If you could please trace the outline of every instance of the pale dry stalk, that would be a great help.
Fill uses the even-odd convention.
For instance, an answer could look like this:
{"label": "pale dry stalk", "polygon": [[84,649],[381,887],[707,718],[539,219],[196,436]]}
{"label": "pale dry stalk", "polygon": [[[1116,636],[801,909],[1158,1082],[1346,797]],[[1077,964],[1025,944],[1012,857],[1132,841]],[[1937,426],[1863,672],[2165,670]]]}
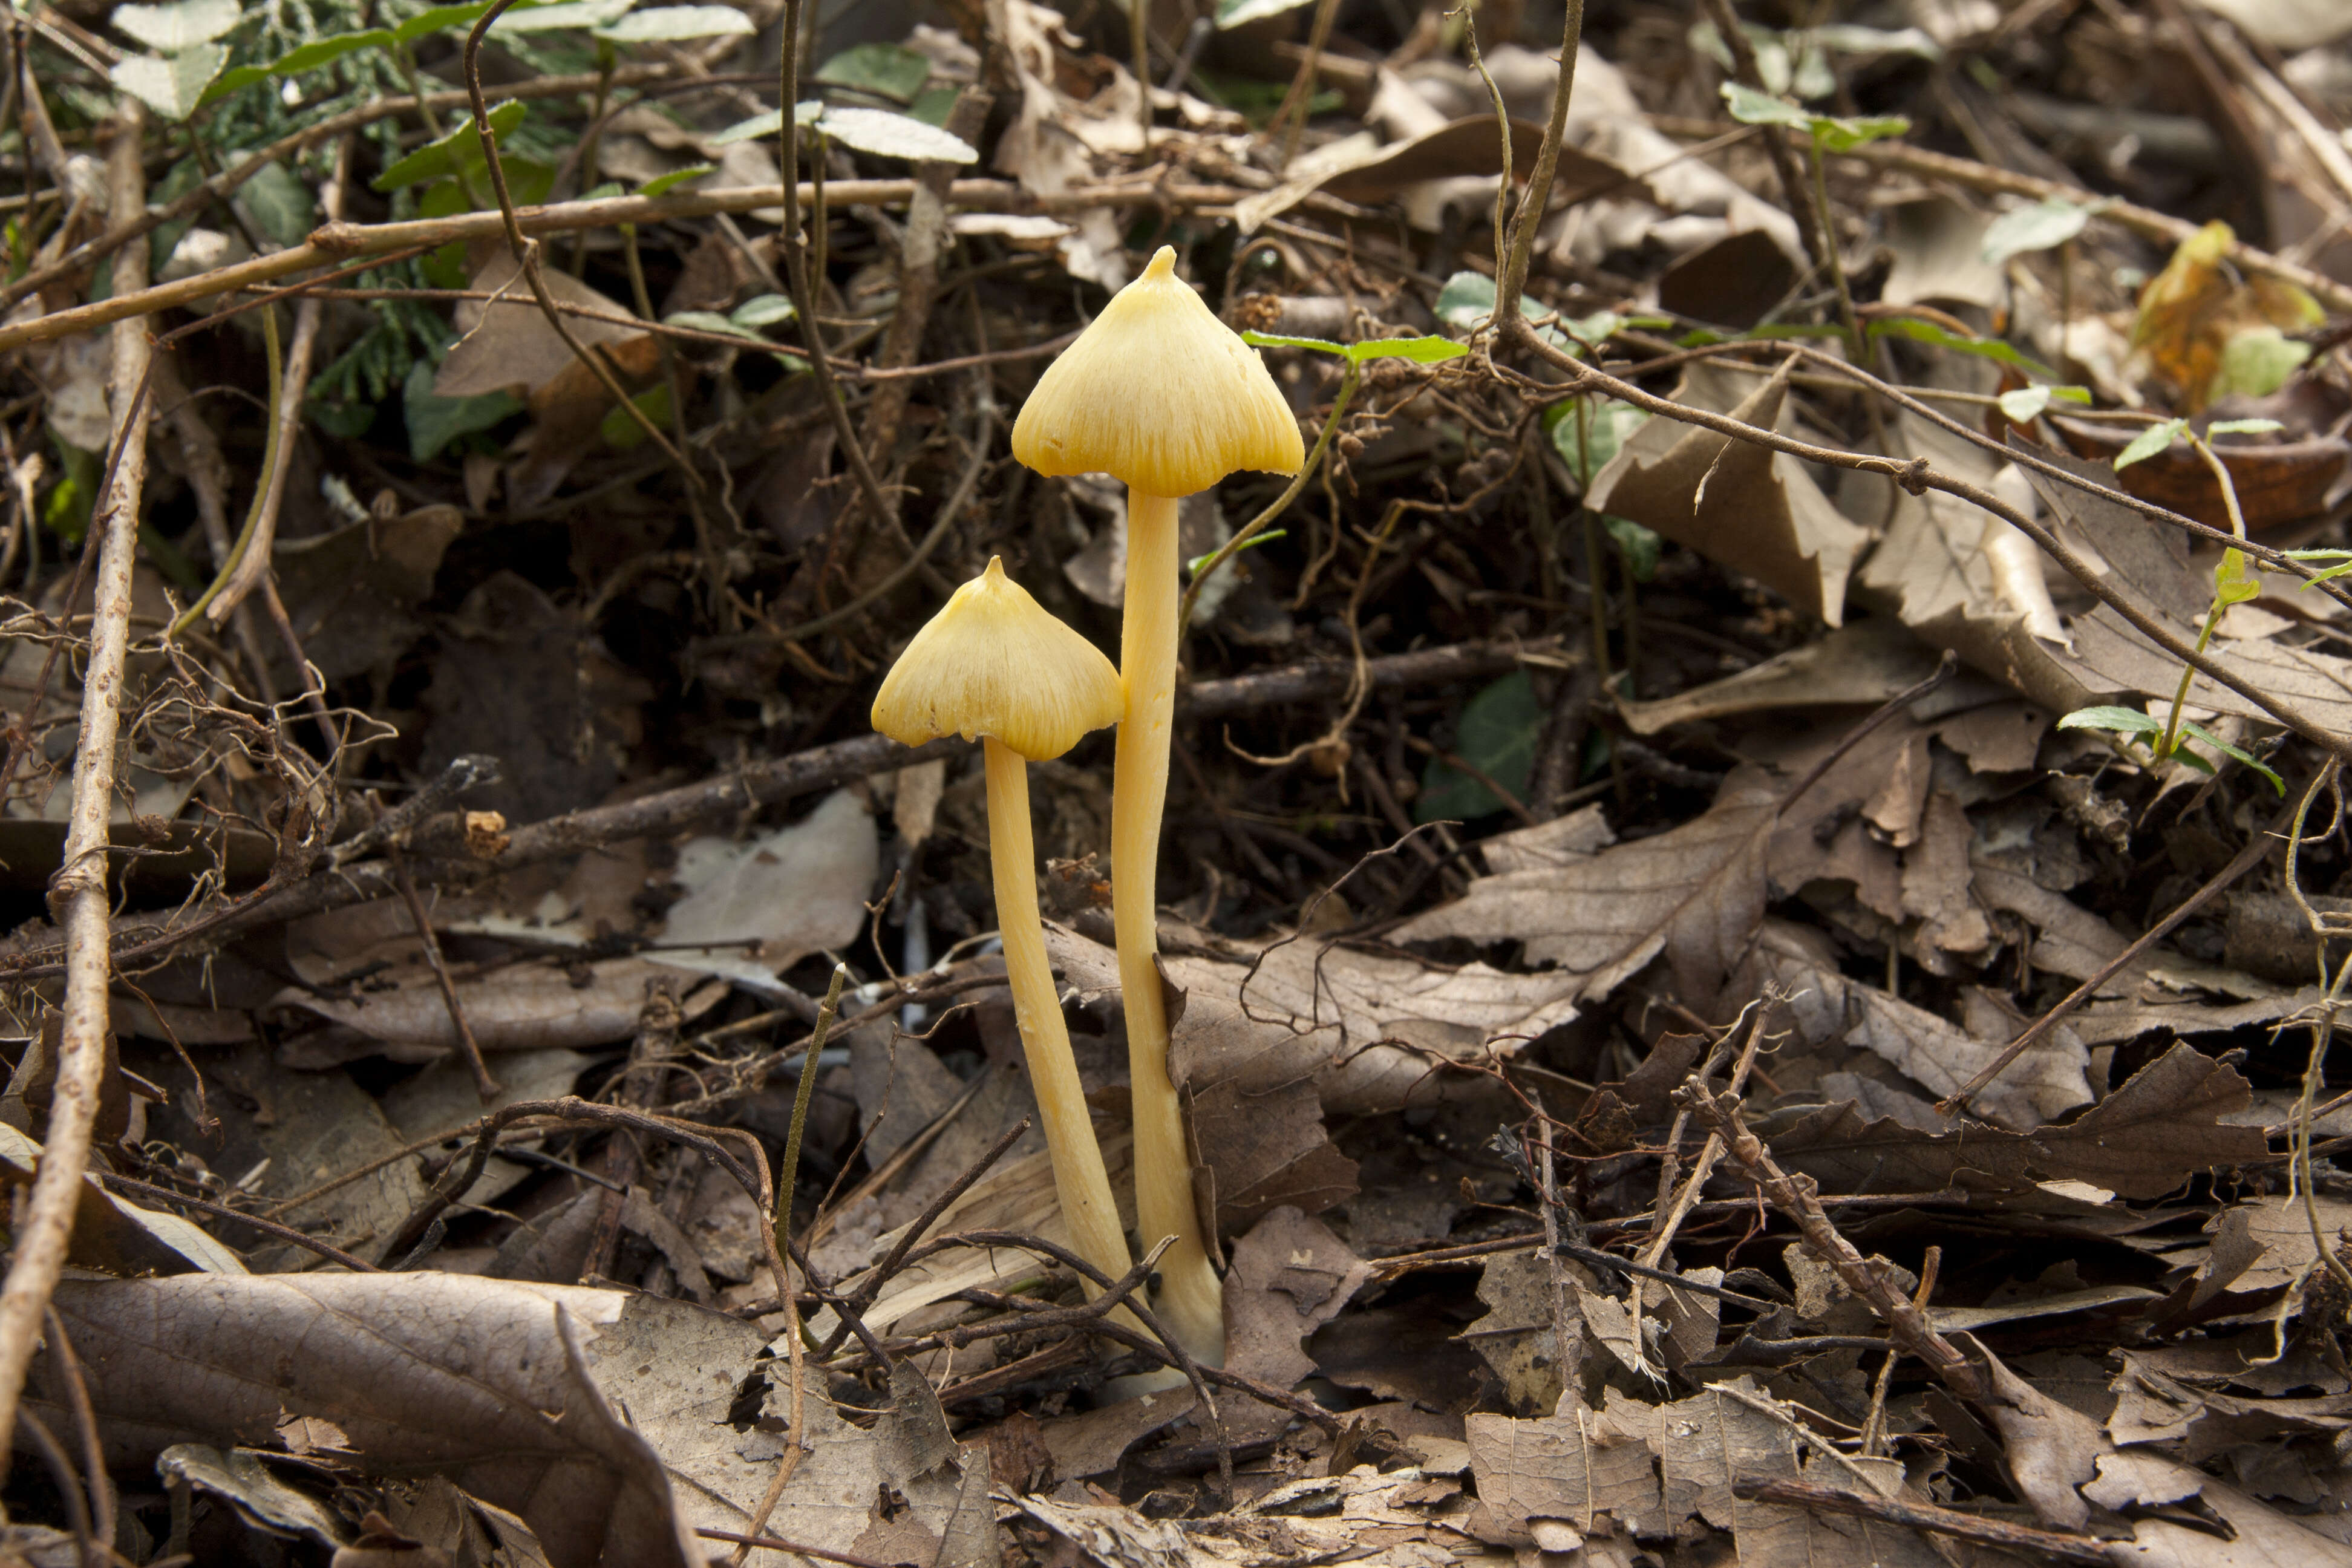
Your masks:
{"label": "pale dry stalk", "polygon": [[[49,892],[50,909],[66,934],[67,958],[58,1068],[46,1142],[5,1284],[0,1284],[0,1433],[14,1430],[23,1384],[61,1267],[88,1162],[109,1032],[110,937],[107,857],[131,605],[133,567],[146,461],[146,434],[152,399],[137,395],[147,374],[151,347],[145,324],[134,317],[113,327],[110,385],[119,458],[90,526],[100,532],[90,652],[84,686],[68,837]],[[109,151],[110,208],[119,222],[143,212],[146,193],[142,163],[143,118],[138,105],[126,100]],[[116,258],[115,289],[127,294],[146,285],[146,248],[131,245]]]}

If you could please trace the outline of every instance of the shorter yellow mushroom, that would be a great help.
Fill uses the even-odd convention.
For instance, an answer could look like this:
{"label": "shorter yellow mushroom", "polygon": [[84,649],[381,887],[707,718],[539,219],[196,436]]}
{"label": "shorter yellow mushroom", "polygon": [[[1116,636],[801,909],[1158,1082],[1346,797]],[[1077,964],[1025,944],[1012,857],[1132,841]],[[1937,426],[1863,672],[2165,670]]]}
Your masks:
{"label": "shorter yellow mushroom", "polygon": [[1045,948],[1037,899],[1026,764],[1060,756],[1087,732],[1119,721],[1125,697],[1118,672],[1102,653],[1036,603],[992,558],[983,574],[961,587],[908,646],[883,682],[871,713],[875,730],[912,747],[950,733],[982,739],[992,874],[1010,988],[1070,1245],[1078,1254],[1114,1280],[1132,1266],[1079,1079]]}

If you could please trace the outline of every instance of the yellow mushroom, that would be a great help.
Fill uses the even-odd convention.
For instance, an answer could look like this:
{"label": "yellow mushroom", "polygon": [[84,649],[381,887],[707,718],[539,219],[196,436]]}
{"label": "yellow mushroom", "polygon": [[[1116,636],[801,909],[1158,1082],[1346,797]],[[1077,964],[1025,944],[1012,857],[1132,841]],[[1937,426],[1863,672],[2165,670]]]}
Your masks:
{"label": "yellow mushroom", "polygon": [[1178,638],[1178,500],[1243,468],[1296,474],[1305,458],[1298,426],[1258,355],[1216,318],[1174,271],[1174,250],[1164,247],[1046,371],[1023,407],[1012,437],[1015,458],[1048,477],[1104,471],[1129,487],[1120,674],[1126,682],[1126,707],[1116,744],[1112,840],[1113,913],[1130,1053],[1139,1237],[1146,1250],[1168,1236],[1176,1241],[1160,1261],[1155,1308],[1195,1360],[1222,1365],[1224,1337],[1221,1287],[1201,1239],[1181,1111],[1167,1069],[1168,1026],[1156,960],[1156,868],[1168,774]]}
{"label": "yellow mushroom", "polygon": [[1122,681],[1103,654],[1036,603],[992,558],[982,575],[962,585],[910,642],[883,682],[870,716],[876,731],[912,747],[949,734],[982,739],[992,875],[1008,980],[1070,1244],[1078,1254],[1114,1280],[1129,1270],[1131,1260],[1082,1089],[1045,948],[1035,886],[1026,763],[1057,758],[1089,731],[1118,721],[1123,710]]}

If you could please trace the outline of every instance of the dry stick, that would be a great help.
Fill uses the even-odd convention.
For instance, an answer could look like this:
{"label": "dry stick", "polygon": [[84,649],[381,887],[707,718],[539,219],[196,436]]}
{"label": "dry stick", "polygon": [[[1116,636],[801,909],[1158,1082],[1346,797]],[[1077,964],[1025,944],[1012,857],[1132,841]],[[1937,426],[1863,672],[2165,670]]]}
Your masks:
{"label": "dry stick", "polygon": [[[465,90],[453,89],[426,94],[422,101],[408,95],[384,97],[283,137],[247,160],[228,167],[174,201],[110,227],[50,263],[45,264],[0,291],[0,312],[46,287],[90,268],[104,257],[165,225],[197,215],[215,201],[224,200],[268,166],[383,119],[418,111],[420,108],[462,108],[469,101]],[[599,78],[593,75],[531,79],[500,88],[503,99],[569,98],[593,89]],[[667,80],[675,71],[667,65],[628,66],[614,73],[615,85],[638,86]],[[39,103],[37,93],[29,95],[29,103]]]}
{"label": "dry stick", "polygon": [[[444,879],[503,871],[633,838],[658,836],[925,761],[965,754],[969,743],[949,738],[910,750],[878,735],[868,735],[750,764],[719,777],[614,805],[569,814],[514,829],[508,847],[496,860],[443,865]],[[127,943],[115,953],[120,963],[148,958],[202,934],[219,940],[236,931],[397,894],[385,866],[367,861],[292,884],[265,888],[176,930],[166,930]],[[1349,689],[1359,671],[1353,660],[1315,660],[1237,677],[1193,683],[1179,691],[1178,717],[1197,721],[1280,704],[1334,696]],[[1368,660],[1363,667],[1372,689],[1399,689],[1477,679],[1515,668],[1521,656],[1555,646],[1539,640],[1466,643]],[[0,976],[16,982],[61,974],[54,947],[0,959]]]}
{"label": "dry stick", "polygon": [[1951,1536],[2020,1553],[2041,1553],[2076,1563],[2103,1565],[2110,1563],[2109,1543],[2094,1537],[2010,1523],[1935,1505],[1842,1489],[1810,1481],[1780,1479],[1739,1479],[1733,1482],[1733,1493],[1740,1499],[1864,1518]]}
{"label": "dry stick", "polygon": [[454,981],[450,976],[437,936],[404,858],[395,851],[389,858],[393,878],[413,921],[429,966],[441,991],[446,1011],[476,1083],[478,1100],[487,1103],[499,1092],[500,1086],[488,1069],[480,1046],[467,1018]]}
{"label": "dry stick", "polygon": [[489,120],[479,72],[479,50],[487,31],[515,0],[498,0],[476,22],[467,36],[462,56],[465,80],[482,153],[489,175],[509,248],[543,316],[577,361],[590,370],[607,393],[679,471],[691,490],[699,495],[705,486],[694,465],[628,393],[607,358],[581,342],[559,311],[543,279],[537,241],[526,237],[518,225],[515,207]]}
{"label": "dry stick", "polygon": [[[302,421],[313,356],[323,318],[324,301],[307,297],[298,304],[294,333],[287,353],[281,379],[272,386],[275,426],[268,442],[274,459],[265,474],[262,492],[257,501],[256,521],[206,614],[217,627],[271,570],[275,534]],[[325,216],[331,224],[343,217],[353,139],[346,134],[336,151],[334,168],[324,192]]]}
{"label": "dry stick", "polygon": [[2255,835],[2227,865],[2189,897],[2014,1038],[1998,1056],[1966,1084],[1937,1104],[1938,1112],[1948,1116],[1964,1115],[1975,1097],[2053,1027],[2089,999],[2105,983],[2137,961],[2172,931],[2261,862],[2275,846],[2275,836],[2294,811],[2291,806],[2262,832]]}
{"label": "dry stick", "polygon": [[113,1562],[116,1504],[96,1416],[79,1362],[53,1305],[45,1310],[51,1364],[60,1374],[81,1447],[92,1521],[92,1540],[98,1550],[93,1562],[100,1565]]}
{"label": "dry stick", "polygon": [[[133,320],[117,326],[112,335],[110,390],[121,456],[89,528],[102,538],[96,580],[90,655],[85,678],[68,836],[47,901],[67,939],[67,968],[58,1072],[42,1154],[0,1298],[0,1431],[13,1431],[23,1384],[47,1305],[60,1272],[88,1161],[110,1030],[109,827],[115,797],[115,771],[151,404],[132,392],[146,381],[151,348],[144,325]],[[110,212],[131,214],[144,209],[142,112],[126,97],[109,152]],[[134,249],[117,258],[119,287],[133,292],[145,281],[146,253]]]}
{"label": "dry stick", "polygon": [[1990,1394],[1979,1367],[1943,1337],[1924,1313],[1839,1233],[1819,1201],[1814,1182],[1805,1175],[1791,1176],[1780,1168],[1762,1142],[1741,1121],[1738,1096],[1716,1096],[1695,1078],[1675,1092],[1675,1098],[1708,1121],[1724,1141],[1727,1154],[1766,1198],[1797,1225],[1812,1252],[1833,1268],[1845,1286],[1866,1301],[1905,1349],[1928,1365],[1956,1394],[1981,1404]]}
{"label": "dry stick", "polygon": [[[841,994],[848,974],[846,964],[837,962],[803,1057],[770,1224],[771,1247],[781,1247],[801,1264],[804,1281],[814,1288],[816,1283],[791,1234],[791,1219],[805,1122],[818,1073],[818,1060],[838,1013]],[[804,1340],[808,1334],[784,1274],[778,1274],[779,1308],[788,1319],[784,1332],[793,1383],[789,1420],[793,1441],[786,1447],[776,1473],[753,1516],[747,1533],[761,1534],[809,1446],[804,1420],[805,1400]],[[787,13],[787,59],[798,29],[798,15]],[[740,1545],[731,1560],[739,1565],[747,1558],[749,1548]],[[856,1322],[854,1310],[841,1310],[837,1314],[845,1322]],[[790,121],[792,99],[787,95],[784,120]]]}
{"label": "dry stick", "polygon": [[[780,58],[780,163],[783,175],[781,191],[783,222],[775,240],[784,258],[788,289],[796,310],[822,400],[835,426],[837,445],[877,526],[895,531],[898,519],[849,416],[845,399],[832,374],[817,313],[823,279],[810,276],[807,245],[801,235],[798,125],[795,112],[803,0],[784,0],[782,45]],[[833,200],[846,207],[851,200],[836,186]],[[920,180],[906,182],[907,200],[912,200]],[[812,183],[813,200],[821,187]]]}
{"label": "dry stick", "polygon": [[[1033,1119],[1024,1116],[933,1199],[905,1230],[893,1250],[847,1298],[852,1307],[860,1312],[873,1304],[888,1280],[900,1270],[908,1253],[933,1224],[1030,1130]],[[829,1354],[848,1329],[845,1320],[829,1339],[822,1352]]]}
{"label": "dry stick", "polygon": [[[1891,1346],[1877,1375],[1860,1441],[1863,1458],[1875,1457],[1886,1445],[1886,1405],[1894,1373],[1900,1359],[1899,1352]],[[1930,1244],[1926,1249],[1916,1289],[1912,1297],[1913,1304],[1924,1311],[1932,1299],[1942,1259],[1942,1247]]]}
{"label": "dry stick", "polygon": [[[1781,126],[1765,127],[1762,138],[1811,266],[1820,269],[1834,239],[1829,230],[1827,214],[1814,207],[1811,192],[1789,147]],[[1729,0],[1706,0],[1706,8],[1720,38],[1733,57],[1735,78],[1742,85],[1762,93],[1769,93],[1752,44],[1732,11]]]}

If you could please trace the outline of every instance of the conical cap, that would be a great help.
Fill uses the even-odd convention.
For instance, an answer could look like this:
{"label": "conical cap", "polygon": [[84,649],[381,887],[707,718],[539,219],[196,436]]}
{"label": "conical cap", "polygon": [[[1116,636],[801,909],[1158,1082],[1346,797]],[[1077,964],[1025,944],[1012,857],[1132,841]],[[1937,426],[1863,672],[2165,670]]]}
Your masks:
{"label": "conical cap", "polygon": [[1021,410],[1012,438],[1017,459],[1048,477],[1102,471],[1145,493],[1177,498],[1206,489],[1237,468],[1296,474],[1305,459],[1299,426],[1258,354],[1225,326],[1174,272],[1174,250],[1163,246],[1140,277],[1118,292],[1083,333],[1048,368]]}
{"label": "conical cap", "polygon": [[894,740],[913,747],[947,734],[993,737],[1034,762],[1060,756],[1087,732],[1119,721],[1125,695],[1118,672],[1104,654],[1046,610],[1006,574],[993,557],[983,574],[959,588],[937,615],[918,632],[886,678],[872,709],[873,728]]}

